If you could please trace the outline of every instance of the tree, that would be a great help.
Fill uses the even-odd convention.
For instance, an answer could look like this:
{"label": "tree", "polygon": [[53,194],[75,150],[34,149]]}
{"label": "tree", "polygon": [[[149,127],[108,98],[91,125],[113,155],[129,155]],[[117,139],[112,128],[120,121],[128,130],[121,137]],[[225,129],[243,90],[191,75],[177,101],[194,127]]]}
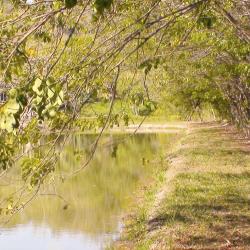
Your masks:
{"label": "tree", "polygon": [[[139,106],[138,113],[144,116],[153,112],[157,106],[152,96],[164,99],[167,90],[172,102],[190,112],[196,108],[200,109],[206,103],[211,104],[221,117],[229,119],[247,130],[249,123],[250,112],[249,71],[249,17],[247,1],[225,0],[221,1],[209,0],[163,1],[157,0],[143,1],[123,0],[119,1],[105,0],[84,0],[26,1],[18,0],[2,1],[0,16],[0,81],[10,88],[8,92],[8,101],[0,107],[0,153],[0,158],[2,174],[8,173],[11,168],[20,166],[24,185],[14,196],[19,196],[24,188],[30,194],[23,202],[28,203],[36,193],[49,174],[53,173],[58,156],[55,146],[62,133],[69,134],[72,128],[86,128],[101,127],[101,132],[93,146],[89,159],[79,171],[86,166],[91,159],[100,137],[106,127],[118,124],[122,120],[127,124],[129,116],[126,111],[114,112],[114,105],[117,98],[127,103],[131,102]],[[95,114],[94,118],[88,115],[89,107],[99,100],[110,103],[108,111]],[[49,149],[40,143],[45,130],[57,133],[52,135]],[[11,214],[22,208],[21,198],[11,208]],[[152,84],[150,78],[157,73],[159,81]],[[27,148],[20,154],[21,147]]]}

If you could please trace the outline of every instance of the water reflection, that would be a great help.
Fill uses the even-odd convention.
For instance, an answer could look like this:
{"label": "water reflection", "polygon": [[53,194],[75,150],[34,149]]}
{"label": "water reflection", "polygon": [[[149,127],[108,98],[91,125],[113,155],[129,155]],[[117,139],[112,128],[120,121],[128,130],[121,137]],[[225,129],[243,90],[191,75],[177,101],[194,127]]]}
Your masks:
{"label": "water reflection", "polygon": [[[138,183],[145,182],[150,179],[153,169],[158,164],[152,164],[152,161],[164,153],[171,143],[175,135],[157,134],[139,134],[135,136],[127,137],[123,141],[124,135],[105,135],[102,139],[94,157],[90,165],[83,171],[72,179],[61,182],[61,178],[54,178],[55,185],[46,186],[42,191],[43,195],[41,195],[32,203],[33,204],[13,219],[9,225],[9,229],[2,229],[0,237],[0,249],[6,250],[33,249],[45,250],[68,249],[78,250],[79,249],[103,249],[105,245],[119,235],[121,214],[126,208]],[[75,169],[79,168],[81,162],[88,157],[93,143],[95,139],[95,135],[72,135],[69,142],[62,152],[58,168],[57,175],[62,176]],[[57,193],[61,195],[60,197],[54,196],[55,188]],[[60,150],[60,142],[57,149]]]}

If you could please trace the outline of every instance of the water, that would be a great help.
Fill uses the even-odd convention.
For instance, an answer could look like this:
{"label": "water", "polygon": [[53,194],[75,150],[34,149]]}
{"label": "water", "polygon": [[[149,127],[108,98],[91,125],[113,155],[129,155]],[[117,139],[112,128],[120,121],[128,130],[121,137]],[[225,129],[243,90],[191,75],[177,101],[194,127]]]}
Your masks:
{"label": "water", "polygon": [[118,237],[122,228],[121,219],[122,215],[131,204],[136,189],[141,185],[146,185],[151,179],[155,168],[159,167],[161,163],[160,159],[174,140],[175,134],[139,134],[134,136],[114,135],[105,135],[102,139],[99,147],[90,165],[83,171],[73,178],[62,181],[62,176],[66,176],[69,172],[77,169],[82,161],[87,158],[90,152],[90,146],[95,139],[93,135],[73,135],[62,153],[56,176],[41,190],[41,194],[23,211],[12,219],[6,227],[0,229],[0,250],[96,250],[103,249]]}

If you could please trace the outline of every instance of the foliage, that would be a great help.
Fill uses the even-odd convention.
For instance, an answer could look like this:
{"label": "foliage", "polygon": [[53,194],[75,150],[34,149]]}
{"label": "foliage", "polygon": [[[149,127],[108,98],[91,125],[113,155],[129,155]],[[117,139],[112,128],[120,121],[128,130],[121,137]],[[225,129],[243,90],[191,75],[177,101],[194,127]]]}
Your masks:
{"label": "foliage", "polygon": [[[249,58],[248,7],[246,2],[226,0],[221,1],[195,0],[181,1],[177,0],[165,1],[124,0],[120,1],[103,0],[25,1],[2,1],[0,3],[0,82],[7,87],[8,101],[0,107],[1,170],[9,169],[15,159],[26,159],[24,164],[15,163],[23,166],[24,179],[29,179],[34,186],[39,184],[53,169],[52,164],[58,159],[53,150],[62,133],[69,133],[74,129],[79,128],[83,130],[97,128],[103,128],[128,124],[131,114],[144,117],[151,115],[163,103],[174,106],[185,119],[191,119],[195,112],[201,113],[204,108],[210,107],[220,119],[226,119],[249,132],[250,103],[249,66]],[[42,134],[51,134],[51,148],[46,150],[42,142]],[[32,159],[43,167],[33,170]],[[94,106],[105,104],[105,109],[95,111]],[[115,106],[116,99],[122,103],[118,111]],[[25,152],[20,153],[23,147]]]}

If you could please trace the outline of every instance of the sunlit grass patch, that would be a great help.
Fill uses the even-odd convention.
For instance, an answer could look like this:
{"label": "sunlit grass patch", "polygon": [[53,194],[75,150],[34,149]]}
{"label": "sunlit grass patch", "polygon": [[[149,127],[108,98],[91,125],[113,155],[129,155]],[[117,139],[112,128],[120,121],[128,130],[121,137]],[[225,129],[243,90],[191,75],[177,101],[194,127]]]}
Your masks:
{"label": "sunlit grass patch", "polygon": [[168,196],[164,202],[162,209],[164,212],[159,215],[164,215],[166,219],[166,223],[180,222],[185,224],[190,222],[194,223],[197,221],[213,221],[215,218],[216,211],[241,209],[242,210],[247,210],[249,203],[249,199],[248,195],[250,190],[250,173],[245,173],[239,174],[206,173],[191,173],[178,175],[174,181],[174,191]]}
{"label": "sunlit grass patch", "polygon": [[246,172],[240,174],[208,173],[184,173],[177,176],[173,182],[174,187],[174,191],[163,201],[162,206],[158,214],[158,218],[162,227],[166,230],[175,228],[175,243],[183,246],[191,246],[204,247],[214,245],[220,246],[227,241],[236,246],[250,246],[249,228],[250,222],[250,216],[249,209],[250,201],[249,197],[250,189],[250,173]]}
{"label": "sunlit grass patch", "polygon": [[185,164],[188,169],[195,171],[208,171],[230,173],[238,173],[246,171],[250,171],[250,150],[240,144],[239,138],[232,136],[232,134],[226,132],[222,129],[214,128],[212,129],[201,129],[193,131],[182,140],[182,147],[175,153],[184,157],[185,157]]}

